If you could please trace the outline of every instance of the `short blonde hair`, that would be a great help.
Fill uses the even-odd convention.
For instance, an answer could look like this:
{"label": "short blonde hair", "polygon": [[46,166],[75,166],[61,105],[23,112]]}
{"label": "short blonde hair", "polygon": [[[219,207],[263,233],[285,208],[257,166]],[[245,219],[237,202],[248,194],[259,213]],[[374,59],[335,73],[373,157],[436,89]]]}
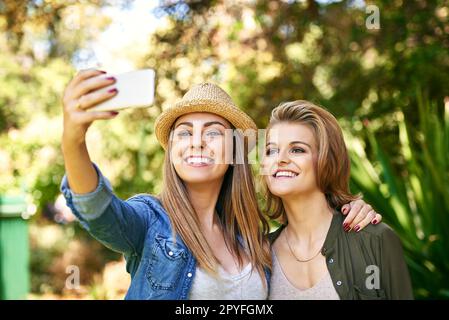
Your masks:
{"label": "short blonde hair", "polygon": [[[303,124],[311,128],[314,136],[317,147],[317,156],[315,164],[316,182],[318,187],[325,195],[327,201],[330,208],[335,209],[340,209],[342,205],[359,198],[359,196],[351,194],[349,189],[350,169],[350,161],[349,157],[341,129],[335,117],[328,111],[308,101],[302,100],[297,100],[290,102],[284,102],[274,109],[273,109],[266,133],[267,137],[270,130],[274,125],[285,122]],[[264,179],[263,184],[265,188],[266,194],[268,214],[274,219],[280,220],[282,222],[286,221],[285,209],[280,198],[272,194],[269,190]]]}

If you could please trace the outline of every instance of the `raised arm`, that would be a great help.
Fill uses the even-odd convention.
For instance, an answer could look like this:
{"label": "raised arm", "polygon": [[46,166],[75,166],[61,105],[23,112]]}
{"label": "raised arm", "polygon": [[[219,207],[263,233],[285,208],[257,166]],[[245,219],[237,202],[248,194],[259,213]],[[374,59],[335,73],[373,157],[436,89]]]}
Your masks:
{"label": "raised arm", "polygon": [[113,89],[106,92],[98,92],[97,90],[112,84],[116,81],[113,77],[107,77],[103,71],[90,69],[82,71],[76,75],[68,85],[65,91],[63,101],[63,111],[64,119],[62,141],[61,147],[62,149],[67,177],[72,191],[78,194],[82,194],[91,192],[96,189],[98,182],[97,174],[90,159],[85,140],[87,131],[93,121],[101,119],[112,119],[119,113],[113,112],[86,112],[85,110],[97,104],[114,96],[118,91]]}
{"label": "raised arm", "polygon": [[63,153],[66,173],[61,184],[61,190],[70,208],[80,221],[84,228],[102,243],[115,251],[130,255],[140,254],[142,244],[152,216],[154,216],[148,202],[155,201],[148,197],[137,197],[124,201],[114,195],[110,184],[97,167],[92,162],[89,155],[85,139],[87,131],[93,121],[101,119],[105,120],[114,118],[118,112],[86,112],[87,109],[114,96],[118,92],[113,89],[106,92],[98,90],[114,83],[115,79],[107,76],[101,71],[91,69],[79,72],[69,84],[64,94],[64,125],[61,148]]}

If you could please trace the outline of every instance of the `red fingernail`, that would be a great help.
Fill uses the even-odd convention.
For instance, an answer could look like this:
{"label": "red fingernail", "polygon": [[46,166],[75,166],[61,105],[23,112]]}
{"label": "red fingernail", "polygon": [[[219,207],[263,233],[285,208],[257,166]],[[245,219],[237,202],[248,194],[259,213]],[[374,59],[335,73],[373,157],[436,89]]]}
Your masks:
{"label": "red fingernail", "polygon": [[111,93],[116,93],[119,91],[115,88],[111,89],[109,89],[108,92]]}
{"label": "red fingernail", "polygon": [[343,225],[343,227],[345,230],[348,226],[348,223],[345,222]]}
{"label": "red fingernail", "polygon": [[102,70],[98,70],[100,73],[105,74],[108,72]]}
{"label": "red fingernail", "polygon": [[344,229],[345,232],[349,232],[351,228],[348,224]]}
{"label": "red fingernail", "polygon": [[110,114],[116,116],[114,115],[118,115],[120,113],[116,111],[111,111]]}
{"label": "red fingernail", "polygon": [[359,224],[358,226],[357,224],[354,229],[355,232],[359,232],[360,228]]}
{"label": "red fingernail", "polygon": [[377,219],[374,219],[372,223],[375,224],[379,223],[378,222]]}
{"label": "red fingernail", "polygon": [[106,80],[113,81],[117,80],[116,79],[115,77],[107,77]]}

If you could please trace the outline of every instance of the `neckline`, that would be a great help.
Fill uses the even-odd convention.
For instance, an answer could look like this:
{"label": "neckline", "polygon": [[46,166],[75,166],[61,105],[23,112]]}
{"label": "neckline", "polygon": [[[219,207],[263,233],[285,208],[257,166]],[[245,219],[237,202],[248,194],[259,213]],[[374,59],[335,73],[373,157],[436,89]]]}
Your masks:
{"label": "neckline", "polygon": [[228,272],[220,265],[218,267],[219,273],[222,277],[227,279],[238,280],[244,277],[248,274],[251,269],[251,263],[249,262],[246,266],[242,268],[240,272],[236,274],[232,274]]}
{"label": "neckline", "polygon": [[318,285],[319,285],[326,279],[329,274],[329,273],[328,269],[323,276],[311,287],[307,288],[300,288],[294,285],[287,277],[284,271],[280,262],[277,257],[274,247],[272,250],[275,263],[277,264],[281,272],[280,273],[282,274],[282,278],[295,290],[300,292],[303,293],[316,289]]}
{"label": "neckline", "polygon": [[[341,213],[334,209],[333,216],[322,248],[321,252],[324,257],[333,246],[337,237],[338,237],[342,229],[341,224],[343,221],[343,217]],[[275,244],[274,243],[280,235],[287,225],[283,223],[273,234],[271,245]]]}
{"label": "neckline", "polygon": [[[242,268],[240,272],[236,274],[232,274],[228,272],[220,265],[218,265],[218,274],[221,279],[231,280],[236,281],[234,280],[239,280],[243,278],[248,275],[248,274],[251,270],[251,264],[250,262],[243,268]],[[207,272],[202,268],[198,266],[197,268],[199,268],[197,270],[204,274],[208,276],[210,276],[208,272]]]}

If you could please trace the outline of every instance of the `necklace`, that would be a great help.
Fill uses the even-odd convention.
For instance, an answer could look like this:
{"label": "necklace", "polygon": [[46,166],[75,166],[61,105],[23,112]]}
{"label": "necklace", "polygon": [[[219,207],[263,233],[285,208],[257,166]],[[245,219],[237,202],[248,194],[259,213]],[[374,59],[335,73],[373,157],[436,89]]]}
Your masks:
{"label": "necklace", "polygon": [[303,260],[298,258],[295,254],[290,245],[290,241],[289,243],[287,228],[285,230],[285,235],[289,249],[294,258],[299,262],[305,263],[310,261],[317,257],[318,255],[322,250],[322,248],[312,257],[308,259]]}

